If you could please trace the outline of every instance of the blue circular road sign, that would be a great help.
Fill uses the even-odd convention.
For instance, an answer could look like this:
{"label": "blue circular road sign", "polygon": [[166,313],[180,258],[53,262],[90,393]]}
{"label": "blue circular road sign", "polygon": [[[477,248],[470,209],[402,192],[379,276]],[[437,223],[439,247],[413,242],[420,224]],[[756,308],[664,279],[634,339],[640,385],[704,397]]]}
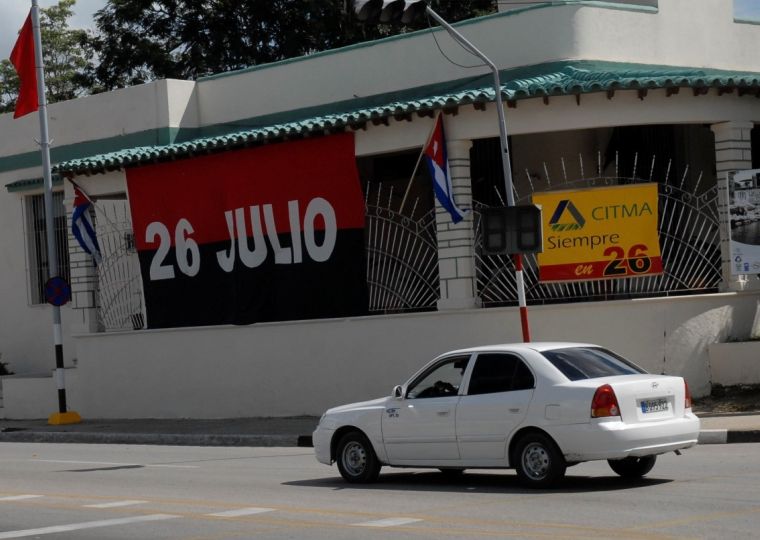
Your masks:
{"label": "blue circular road sign", "polygon": [[69,302],[71,298],[71,288],[68,282],[63,278],[59,276],[55,276],[48,280],[45,285],[45,298],[48,303],[55,306],[62,306]]}

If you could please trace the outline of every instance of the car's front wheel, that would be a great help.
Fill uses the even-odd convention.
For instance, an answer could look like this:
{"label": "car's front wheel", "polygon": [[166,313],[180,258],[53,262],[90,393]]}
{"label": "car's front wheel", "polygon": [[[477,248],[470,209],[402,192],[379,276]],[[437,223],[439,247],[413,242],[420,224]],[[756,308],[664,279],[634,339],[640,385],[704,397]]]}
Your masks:
{"label": "car's front wheel", "polygon": [[544,488],[552,485],[564,476],[567,467],[564,457],[552,439],[541,433],[529,433],[521,438],[516,445],[515,457],[516,461],[515,466],[519,480],[524,486],[532,488]]}
{"label": "car's front wheel", "polygon": [[367,437],[359,431],[353,431],[342,436],[337,445],[337,465],[340,473],[345,480],[352,483],[368,483],[377,480],[380,471],[381,465]]}
{"label": "car's front wheel", "polygon": [[656,456],[645,456],[643,457],[630,457],[618,460],[608,460],[608,463],[614,472],[624,478],[641,478],[651,471],[656,461]]}

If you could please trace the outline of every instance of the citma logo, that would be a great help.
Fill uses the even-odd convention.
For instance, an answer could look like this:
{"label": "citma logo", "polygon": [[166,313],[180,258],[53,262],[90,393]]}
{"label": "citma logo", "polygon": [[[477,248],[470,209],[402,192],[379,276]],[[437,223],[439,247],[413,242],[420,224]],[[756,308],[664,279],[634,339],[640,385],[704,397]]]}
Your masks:
{"label": "citma logo", "polygon": [[[563,231],[578,230],[583,228],[586,222],[585,218],[583,216],[572,202],[571,200],[566,199],[559,202],[549,222],[550,226],[553,231]],[[573,221],[561,223],[560,220],[567,211]]]}

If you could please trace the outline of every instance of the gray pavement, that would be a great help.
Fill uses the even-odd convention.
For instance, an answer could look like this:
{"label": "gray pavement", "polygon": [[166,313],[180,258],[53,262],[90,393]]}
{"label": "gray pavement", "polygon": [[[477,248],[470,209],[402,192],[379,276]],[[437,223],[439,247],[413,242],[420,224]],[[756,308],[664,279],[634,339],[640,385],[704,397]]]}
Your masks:
{"label": "gray pavement", "polygon": [[[185,419],[85,419],[79,424],[55,426],[48,425],[46,420],[0,420],[0,442],[43,442],[121,444],[154,444],[161,445],[279,447],[311,446],[311,435],[318,421],[317,417],[289,417],[285,418]],[[760,412],[717,414],[703,412],[698,414],[702,422],[699,444],[717,444],[751,442],[760,442]]]}
{"label": "gray pavement", "polygon": [[311,435],[318,422],[318,418],[311,417],[207,419],[83,419],[81,423],[56,426],[48,425],[46,420],[0,420],[0,442],[59,442],[115,444],[155,444],[160,445],[290,447],[311,445]]}

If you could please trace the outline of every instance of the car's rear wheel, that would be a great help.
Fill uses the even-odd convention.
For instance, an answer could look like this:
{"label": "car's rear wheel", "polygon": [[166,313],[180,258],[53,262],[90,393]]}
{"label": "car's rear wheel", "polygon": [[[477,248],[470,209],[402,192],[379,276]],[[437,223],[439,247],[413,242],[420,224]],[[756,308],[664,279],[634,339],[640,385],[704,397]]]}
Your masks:
{"label": "car's rear wheel", "polygon": [[630,457],[618,460],[607,460],[613,471],[622,477],[627,478],[641,478],[651,471],[656,461],[656,456],[646,456],[642,457]]}
{"label": "car's rear wheel", "polygon": [[544,488],[552,485],[564,476],[567,467],[564,457],[557,446],[551,438],[541,433],[529,433],[521,438],[518,442],[515,451],[515,466],[519,480],[524,486],[532,488]]}
{"label": "car's rear wheel", "polygon": [[353,431],[344,435],[339,441],[337,447],[337,465],[340,473],[345,480],[352,483],[365,483],[374,482],[378,478],[381,466],[371,444],[365,435],[358,431]]}

